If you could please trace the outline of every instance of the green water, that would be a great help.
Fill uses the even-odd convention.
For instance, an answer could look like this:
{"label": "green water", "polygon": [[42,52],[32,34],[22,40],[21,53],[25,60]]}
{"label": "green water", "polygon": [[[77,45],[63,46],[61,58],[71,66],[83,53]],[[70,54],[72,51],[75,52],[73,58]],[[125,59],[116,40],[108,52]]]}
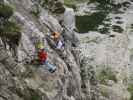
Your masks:
{"label": "green water", "polygon": [[[98,31],[104,34],[108,33],[110,25],[111,24],[104,24],[104,21],[109,22],[110,22],[110,19],[107,20],[107,15],[113,10],[112,7],[112,2],[109,0],[90,0],[90,2],[88,2],[88,5],[91,3],[97,2],[98,4],[96,8],[96,9],[99,11],[92,14],[92,15],[76,16],[76,26],[80,34],[81,33],[85,33],[89,31]],[[99,25],[103,25],[104,27],[100,29],[98,29]]]}
{"label": "green water", "polygon": [[92,15],[76,16],[76,26],[78,30],[78,32],[83,33],[85,33],[89,31],[93,31],[97,30],[98,26],[103,23],[104,19],[105,19],[107,14],[103,12],[95,12],[97,13],[93,13]]}
{"label": "green water", "polygon": [[[110,0],[90,0],[88,3],[88,5],[92,3],[97,2],[98,4],[96,8],[99,11],[97,12],[96,12],[91,15],[87,15],[87,14],[83,16],[76,16],[76,26],[78,30],[79,33],[87,33],[89,31],[97,31],[103,34],[105,34],[109,33],[111,28],[114,30],[112,31],[119,32],[121,33],[124,30],[121,27],[117,26],[115,26],[111,27],[111,23],[110,22],[111,18],[109,18],[107,19],[108,14],[112,12],[113,13],[120,13],[119,9],[121,8],[121,4],[112,4],[114,3]],[[100,29],[98,29],[100,24],[101,25],[104,27]],[[116,23],[121,24],[123,23],[119,21]],[[109,24],[104,23],[106,22]]]}

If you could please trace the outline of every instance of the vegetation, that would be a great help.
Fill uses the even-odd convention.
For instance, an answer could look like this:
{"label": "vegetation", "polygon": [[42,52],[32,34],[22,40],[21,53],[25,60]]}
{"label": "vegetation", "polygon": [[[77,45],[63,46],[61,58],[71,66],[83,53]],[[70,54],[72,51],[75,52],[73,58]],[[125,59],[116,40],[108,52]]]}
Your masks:
{"label": "vegetation", "polygon": [[88,2],[94,3],[92,2],[97,2],[104,5],[104,4],[108,4],[112,1],[110,0],[91,0]]}
{"label": "vegetation", "polygon": [[117,80],[116,76],[110,68],[104,68],[97,76],[98,79],[101,84],[103,84],[107,85],[107,81],[110,80],[114,80],[112,81],[117,82]]}
{"label": "vegetation", "polygon": [[30,100],[41,100],[41,98],[37,95],[33,95]]}
{"label": "vegetation", "polygon": [[18,44],[19,41],[21,36],[21,31],[20,33],[21,29],[20,26],[16,24],[16,23],[9,20],[10,18],[13,14],[13,8],[8,5],[4,4],[5,3],[0,3],[0,37],[8,39],[9,41],[14,43],[17,44]]}
{"label": "vegetation", "polygon": [[60,14],[65,12],[65,8],[61,2],[56,2],[55,5],[55,9],[51,12],[55,13]]}
{"label": "vegetation", "polygon": [[76,27],[77,27],[79,32],[82,33],[88,32],[88,31],[92,30],[93,31],[97,30],[98,26],[103,22],[106,17],[106,13],[104,12],[96,12],[91,15],[77,16],[76,17]]}
{"label": "vegetation", "polygon": [[48,0],[40,0],[40,2],[39,2],[42,7],[44,7],[48,4]]}
{"label": "vegetation", "polygon": [[88,3],[88,4],[96,2],[99,3],[98,7],[96,8],[103,10],[109,11],[113,8],[111,7],[112,5],[112,0],[90,0]]}
{"label": "vegetation", "polygon": [[[36,17],[39,17],[39,15],[41,11],[39,4],[34,4],[32,7],[31,11],[29,12]],[[40,3],[40,2],[39,1],[39,3]]]}
{"label": "vegetation", "polygon": [[111,94],[109,94],[107,89],[103,87],[100,87],[100,91],[101,95],[107,98],[109,98],[109,95]]}
{"label": "vegetation", "polygon": [[92,39],[89,37],[84,37],[86,38],[82,38],[81,41],[83,43],[89,43],[93,42],[94,43],[98,43],[98,37],[96,37]]}
{"label": "vegetation", "polygon": [[115,23],[119,24],[123,24],[123,21],[118,21]]}
{"label": "vegetation", "polygon": [[108,27],[104,27],[104,28],[97,30],[102,34],[107,34],[108,33],[110,28]]}
{"label": "vegetation", "polygon": [[122,3],[123,6],[128,8],[131,4],[130,2],[126,1]]}
{"label": "vegetation", "polygon": [[[2,25],[4,25],[4,27],[0,27],[0,31],[1,33],[5,33],[5,35],[9,35],[12,36],[17,35],[18,32],[20,32],[20,27],[14,22],[6,22]],[[1,34],[1,36],[4,36],[4,34]],[[6,33],[7,33],[8,34],[6,34]],[[13,34],[10,34],[11,33]]]}
{"label": "vegetation", "polygon": [[122,33],[124,31],[120,26],[114,25],[113,24],[112,28],[114,32]]}
{"label": "vegetation", "polygon": [[127,89],[130,93],[131,95],[131,96],[130,100],[133,100],[133,84],[130,84]]}
{"label": "vegetation", "polygon": [[68,6],[80,3],[86,2],[86,0],[64,0],[64,4]]}
{"label": "vegetation", "polygon": [[87,67],[86,69],[86,64],[87,58],[85,58],[81,60],[80,64],[80,68],[81,72],[80,73],[82,80],[86,80],[89,79],[88,74],[89,71]]}
{"label": "vegetation", "polygon": [[0,17],[4,18],[5,19],[11,18],[9,17],[13,15],[13,8],[8,5],[7,5],[0,3]]}
{"label": "vegetation", "polygon": [[29,12],[36,17],[39,17],[40,11],[39,10],[33,11],[33,10]]}
{"label": "vegetation", "polygon": [[74,9],[75,11],[76,9],[76,4],[86,2],[86,0],[64,0],[64,4],[69,7]]}
{"label": "vegetation", "polygon": [[31,89],[30,90],[31,96],[30,100],[41,100],[41,98],[37,92]]}

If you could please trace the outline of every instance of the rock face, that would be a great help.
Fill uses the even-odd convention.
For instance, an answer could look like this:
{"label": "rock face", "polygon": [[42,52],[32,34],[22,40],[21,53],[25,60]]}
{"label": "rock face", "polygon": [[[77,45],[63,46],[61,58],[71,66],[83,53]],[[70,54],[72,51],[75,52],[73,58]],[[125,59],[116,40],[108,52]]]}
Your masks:
{"label": "rock face", "polygon": [[[121,25],[125,31],[122,33],[111,32],[110,34],[101,34],[97,32],[90,32],[86,34],[79,34],[74,31],[75,27],[75,13],[72,8],[68,8],[64,6],[64,0],[8,0],[4,0],[4,2],[9,4],[14,7],[14,14],[12,18],[14,20],[21,26],[22,30],[22,37],[16,53],[17,57],[13,57],[13,52],[8,49],[8,44],[6,50],[2,41],[0,39],[0,100],[130,100],[131,96],[127,89],[128,83],[132,82],[130,78],[132,71],[132,62],[129,60],[132,60],[132,55],[130,51],[128,51],[132,49],[132,35],[127,31],[125,25]],[[36,42],[40,40],[43,41],[45,46],[48,50],[48,61],[52,64],[57,66],[57,69],[55,73],[51,73],[47,70],[47,66],[43,66],[36,64],[30,63],[37,57]],[[54,31],[60,32],[62,37],[65,42],[65,47],[64,51],[58,50],[53,47],[53,41],[48,41],[47,36],[51,34],[51,30]],[[128,11],[119,16],[127,18],[129,20],[127,15]],[[109,14],[112,18],[116,18],[115,14]],[[85,4],[85,8],[89,9],[89,5]],[[80,14],[84,12],[83,8]],[[93,5],[94,8],[97,5]],[[132,23],[130,19],[130,24]]]}
{"label": "rock face", "polygon": [[[0,57],[1,56],[0,60],[0,64],[1,72],[0,70],[1,78],[1,82],[0,99],[3,100],[5,99],[10,100],[82,100],[86,100],[90,98],[82,92],[82,80],[80,74],[80,59],[78,59],[79,51],[74,48],[73,49],[71,44],[75,43],[79,40],[76,37],[75,33],[71,32],[63,27],[59,24],[60,20],[56,17],[53,17],[56,15],[48,12],[51,10],[43,8],[40,4],[39,6],[39,1],[34,1],[28,0],[22,1],[14,0],[7,0],[9,1],[5,1],[5,2],[14,6],[15,10],[13,17],[22,28],[22,37],[16,53],[17,54],[17,58],[16,58],[12,55],[12,51],[8,50],[9,49],[5,50],[1,41]],[[44,67],[39,65],[29,64],[30,61],[34,59],[36,55],[37,50],[36,52],[35,44],[38,39],[44,41],[45,46],[48,50],[48,57],[49,55],[48,61],[52,64],[56,65],[57,66],[57,70],[56,72],[52,74]],[[52,34],[48,28],[45,24],[47,24],[52,30],[57,31],[61,33],[64,31],[63,35],[64,34],[66,38],[66,44],[68,44],[64,51],[60,51],[53,49],[49,43],[46,39],[46,35]],[[66,16],[66,17],[63,24],[69,26],[73,25],[71,26],[73,27],[68,27],[68,29],[70,28],[74,29],[75,25],[74,24],[74,13],[72,9],[66,9],[65,13],[72,15],[72,17],[70,16]],[[32,7],[34,8],[33,4],[38,6],[40,10],[38,16],[36,16],[33,10],[36,12],[36,9],[30,9]],[[86,84],[88,84],[87,89],[89,89],[89,83]],[[87,92],[90,97],[91,93]],[[64,16],[66,15],[60,14],[60,16]],[[47,1],[49,2],[54,3],[53,1]],[[72,42],[76,39],[77,40],[76,42]],[[47,6],[52,6],[48,4]],[[69,21],[68,23],[66,22]]]}

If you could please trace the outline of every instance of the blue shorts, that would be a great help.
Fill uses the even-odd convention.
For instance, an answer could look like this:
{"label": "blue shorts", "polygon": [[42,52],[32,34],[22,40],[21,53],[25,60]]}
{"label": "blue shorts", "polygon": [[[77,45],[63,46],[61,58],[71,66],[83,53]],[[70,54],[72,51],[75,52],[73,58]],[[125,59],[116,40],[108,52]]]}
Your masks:
{"label": "blue shorts", "polygon": [[57,67],[51,64],[46,60],[43,64],[47,66],[48,70],[55,70],[56,68]]}

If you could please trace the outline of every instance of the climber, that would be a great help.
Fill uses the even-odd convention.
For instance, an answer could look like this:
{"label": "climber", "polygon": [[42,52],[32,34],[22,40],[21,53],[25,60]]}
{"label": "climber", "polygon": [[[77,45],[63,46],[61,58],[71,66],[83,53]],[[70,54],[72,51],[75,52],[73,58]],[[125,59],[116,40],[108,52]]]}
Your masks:
{"label": "climber", "polygon": [[64,41],[60,39],[60,41],[59,39],[56,43],[56,49],[61,50],[59,49],[64,49],[65,45]]}
{"label": "climber", "polygon": [[47,60],[48,56],[46,48],[45,50],[43,44],[40,43],[38,46],[39,47],[39,51],[38,54],[39,60],[42,65],[46,65],[47,66],[49,71],[52,73],[54,73],[56,70],[56,66],[53,65],[48,62]]}
{"label": "climber", "polygon": [[53,32],[51,37],[54,41],[58,41],[60,37],[60,33],[58,32]]}
{"label": "climber", "polygon": [[56,45],[55,44],[56,48],[57,49],[59,49],[57,50],[64,48],[64,42],[65,41],[61,40],[60,33],[56,32],[53,32],[51,37],[54,41]]}

